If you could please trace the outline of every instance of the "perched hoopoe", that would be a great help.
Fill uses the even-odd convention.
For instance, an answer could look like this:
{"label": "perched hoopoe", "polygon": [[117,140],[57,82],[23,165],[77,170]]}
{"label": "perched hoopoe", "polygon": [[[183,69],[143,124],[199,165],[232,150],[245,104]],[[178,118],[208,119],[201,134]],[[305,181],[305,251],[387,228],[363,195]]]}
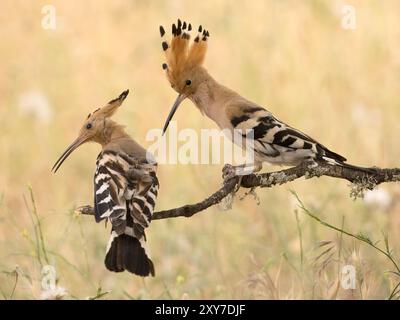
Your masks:
{"label": "perched hoopoe", "polygon": [[[77,139],[68,147],[55,164],[52,170],[56,172],[67,157],[77,148],[84,143],[93,141],[101,144],[102,150],[97,158],[94,179],[94,207],[96,223],[104,219],[110,220],[112,228],[105,259],[105,264],[108,270],[118,272],[126,270],[140,276],[154,275],[154,267],[145,250],[144,243],[146,239],[144,229],[149,226],[154,208],[159,185],[156,175],[156,163],[148,160],[153,158],[124,131],[124,127],[110,119],[127,96],[130,91],[126,90],[117,98],[112,100],[105,106],[96,110],[88,115],[80,131]],[[133,169],[133,174],[128,177],[127,172]]]}
{"label": "perched hoopoe", "polygon": [[[295,166],[306,160],[322,160],[334,164],[370,172],[372,168],[363,168],[345,164],[346,158],[330,150],[304,133],[291,127],[275,118],[271,113],[262,107],[246,99],[234,91],[218,83],[207,71],[202,65],[206,54],[209,32],[199,26],[197,35],[190,46],[190,38],[191,24],[178,20],[177,24],[172,24],[172,38],[170,42],[165,39],[166,33],[164,28],[160,25],[160,32],[162,39],[162,47],[166,57],[166,62],[162,66],[173,89],[179,94],[165,123],[163,133],[167,130],[168,125],[181,102],[187,98],[191,100],[201,112],[213,120],[222,129],[227,129],[233,133],[234,129],[238,129],[242,132],[251,132],[251,135],[241,135],[239,143],[242,147],[251,144],[254,151],[254,162],[250,165],[239,166],[235,168],[231,166],[231,170],[225,173],[225,178],[229,178],[238,173],[242,174],[261,170],[263,162],[279,165]],[[230,137],[235,137],[234,133]]]}

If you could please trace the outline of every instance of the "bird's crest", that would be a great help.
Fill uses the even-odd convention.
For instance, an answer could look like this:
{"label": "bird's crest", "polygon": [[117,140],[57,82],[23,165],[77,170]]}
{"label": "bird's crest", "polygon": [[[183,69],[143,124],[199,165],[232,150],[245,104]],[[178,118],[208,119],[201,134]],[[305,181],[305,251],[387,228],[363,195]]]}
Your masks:
{"label": "bird's crest", "polygon": [[207,41],[210,33],[200,25],[198,28],[198,33],[192,43],[190,45],[190,33],[192,30],[192,25],[184,20],[183,24],[179,18],[177,24],[172,24],[172,38],[169,42],[166,38],[166,32],[163,26],[160,26],[160,33],[162,40],[162,47],[166,57],[166,62],[162,66],[171,82],[176,82],[182,75],[185,71],[193,69],[194,67],[202,65],[207,51]]}
{"label": "bird's crest", "polygon": [[106,117],[104,118],[110,117],[114,114],[125,99],[129,93],[129,90],[125,90],[116,98],[111,100],[104,106],[100,108],[98,108],[87,116],[87,120],[93,116],[100,117]]}

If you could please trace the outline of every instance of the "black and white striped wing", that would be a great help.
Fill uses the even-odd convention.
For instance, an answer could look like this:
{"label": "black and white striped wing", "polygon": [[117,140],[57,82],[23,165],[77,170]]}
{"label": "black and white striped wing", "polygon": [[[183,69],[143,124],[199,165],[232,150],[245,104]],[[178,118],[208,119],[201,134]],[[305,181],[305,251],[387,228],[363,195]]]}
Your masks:
{"label": "black and white striped wing", "polygon": [[[130,218],[132,218],[134,233],[139,239],[143,236],[144,238],[144,229],[148,227],[151,221],[155,206],[155,202],[158,194],[159,183],[157,178],[154,172],[149,173],[150,182],[143,183],[143,182],[138,183],[128,203],[129,207]],[[130,224],[128,218],[128,227]]]}
{"label": "black and white striped wing", "polygon": [[242,114],[231,119],[231,123],[235,129],[250,130],[252,129],[252,133],[249,137],[253,139],[255,153],[260,158],[272,163],[283,164],[297,164],[303,160],[308,158],[325,157],[341,162],[346,161],[345,158],[331,151],[307,135],[298,130],[293,128],[278,120],[268,111],[260,107],[251,107],[243,109]]}
{"label": "black and white striped wing", "polygon": [[[139,240],[144,234],[144,228],[149,226],[154,208],[159,185],[155,172],[149,164],[138,164],[131,156],[110,151],[103,151],[98,157],[94,181],[95,187],[95,213],[96,221],[100,221],[107,218],[111,221],[114,230],[118,234],[124,233],[127,225],[127,211],[133,220],[132,222],[136,229],[141,231],[136,235]],[[136,168],[137,176],[133,178],[127,176],[127,172],[134,167]],[[130,224],[129,227],[134,227]]]}
{"label": "black and white striped wing", "polygon": [[111,220],[114,229],[122,233],[125,228],[126,222],[126,202],[124,196],[125,190],[128,184],[126,178],[123,174],[123,169],[117,158],[112,154],[105,152],[101,152],[97,159],[94,180],[94,196],[95,218],[97,222],[107,218]]}

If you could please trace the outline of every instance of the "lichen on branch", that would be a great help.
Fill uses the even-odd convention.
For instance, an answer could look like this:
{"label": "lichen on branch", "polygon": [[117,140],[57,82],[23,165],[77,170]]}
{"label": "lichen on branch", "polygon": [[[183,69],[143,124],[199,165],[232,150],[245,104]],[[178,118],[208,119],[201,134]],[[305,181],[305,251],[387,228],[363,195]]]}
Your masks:
{"label": "lichen on branch", "polygon": [[[362,169],[334,165],[319,161],[317,162],[304,162],[298,166],[278,171],[258,174],[252,174],[240,177],[235,177],[224,183],[222,187],[214,193],[205,199],[194,204],[189,204],[176,208],[154,212],[151,220],[156,220],[179,217],[190,217],[205,210],[210,207],[219,203],[227,197],[231,197],[239,190],[238,185],[240,182],[240,187],[254,189],[258,187],[263,188],[270,188],[274,186],[287,183],[303,177],[307,179],[316,178],[324,176],[328,176],[334,178],[348,180],[351,184],[350,196],[355,199],[363,196],[366,190],[371,190],[381,183],[394,182],[400,181],[400,168],[380,168],[374,167],[371,171],[366,171]],[[94,215],[94,211],[93,207],[86,205],[76,209],[79,213],[89,215]]]}

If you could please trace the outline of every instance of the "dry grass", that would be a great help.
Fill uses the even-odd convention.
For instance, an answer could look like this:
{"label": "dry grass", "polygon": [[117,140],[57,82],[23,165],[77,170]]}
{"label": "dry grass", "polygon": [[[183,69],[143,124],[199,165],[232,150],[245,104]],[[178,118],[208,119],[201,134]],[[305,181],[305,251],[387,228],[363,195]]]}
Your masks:
{"label": "dry grass", "polygon": [[[358,239],[346,236],[313,220],[297,207],[297,201],[289,190],[295,190],[307,209],[322,220],[351,232],[381,241],[378,245],[384,248],[382,231],[388,235],[394,254],[400,250],[400,188],[395,184],[382,186],[391,199],[388,205],[374,205],[350,199],[348,187],[345,182],[327,178],[300,181],[268,190],[258,190],[260,206],[250,197],[235,201],[232,211],[222,212],[216,207],[194,218],[154,221],[148,233],[149,245],[157,273],[155,278],[142,280],[127,274],[109,273],[102,264],[109,231],[89,217],[74,216],[74,206],[92,202],[92,177],[99,146],[91,145],[80,148],[55,176],[49,171],[60,153],[74,138],[85,116],[96,107],[130,87],[132,93],[115,119],[126,124],[130,133],[143,145],[148,128],[161,127],[175,96],[161,70],[162,54],[158,31],[158,24],[168,24],[179,16],[208,27],[211,35],[206,65],[217,79],[268,108],[284,121],[302,129],[356,164],[389,167],[399,166],[400,70],[400,5],[398,1],[353,1],[357,11],[357,30],[343,30],[340,25],[342,1],[254,1],[238,4],[232,1],[86,1],[82,3],[67,1],[54,1],[58,16],[57,31],[43,30],[40,25],[42,1],[5,1],[0,3],[0,115],[2,131],[0,143],[0,296],[5,299],[20,298],[34,299],[40,297],[41,265],[49,263],[56,267],[58,283],[68,291],[68,298],[188,298],[351,299],[388,298],[398,282],[398,276],[386,272],[394,267],[389,259]],[[222,165],[172,166],[164,165],[159,168],[161,188],[157,209],[163,209],[197,201],[219,187]],[[181,128],[215,128],[187,101],[176,116]],[[46,99],[53,114],[42,111],[31,113],[21,110],[23,95],[32,90]],[[343,291],[338,280],[343,264],[353,264],[357,271],[357,289]],[[37,211],[36,215],[28,185],[32,186]]]}

